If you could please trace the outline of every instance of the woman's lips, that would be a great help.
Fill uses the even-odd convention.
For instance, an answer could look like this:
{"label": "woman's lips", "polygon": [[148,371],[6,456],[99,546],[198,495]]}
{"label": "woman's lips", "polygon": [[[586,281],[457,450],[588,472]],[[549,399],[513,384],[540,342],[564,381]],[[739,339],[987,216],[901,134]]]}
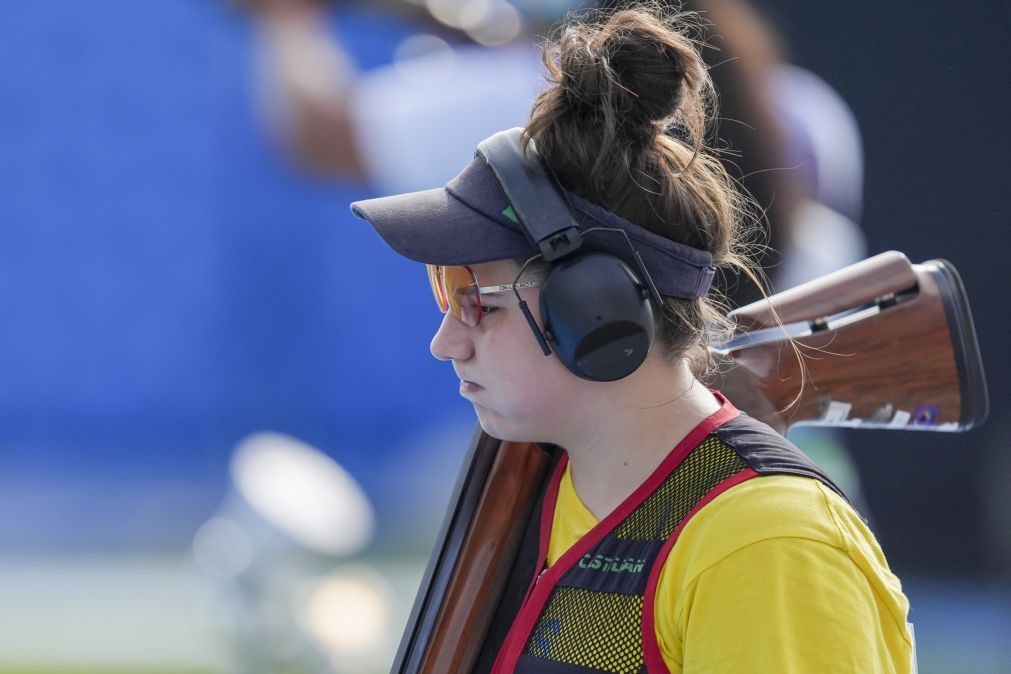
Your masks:
{"label": "woman's lips", "polygon": [[483,389],[481,386],[468,380],[461,380],[460,385],[460,395],[465,397],[476,394]]}

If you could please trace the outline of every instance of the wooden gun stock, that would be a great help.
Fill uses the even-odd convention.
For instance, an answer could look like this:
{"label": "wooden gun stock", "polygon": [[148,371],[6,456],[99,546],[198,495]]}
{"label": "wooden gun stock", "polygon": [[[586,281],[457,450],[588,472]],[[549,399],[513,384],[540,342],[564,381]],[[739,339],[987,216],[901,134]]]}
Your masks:
{"label": "wooden gun stock", "polygon": [[[730,313],[738,326],[738,337],[720,349],[733,361],[733,378],[746,381],[742,395],[727,394],[739,407],[779,428],[800,424],[953,431],[968,430],[982,423],[988,414],[988,395],[968,300],[956,269],[949,263],[937,259],[913,266],[903,254],[891,251]],[[805,356],[802,366],[788,345],[787,333],[791,334]]]}
{"label": "wooden gun stock", "polygon": [[[726,377],[728,396],[739,408],[782,429],[794,424],[959,431],[979,426],[987,416],[989,400],[968,302],[958,274],[948,262],[936,260],[913,266],[901,253],[889,252],[730,313],[738,327],[737,337],[717,350],[734,365]],[[528,521],[548,474],[549,456],[534,444],[500,442],[478,430],[466,460],[392,669],[392,674],[462,674],[472,671],[500,600],[504,580],[513,566],[524,522]],[[800,368],[786,338],[789,332],[808,356],[803,388]]]}

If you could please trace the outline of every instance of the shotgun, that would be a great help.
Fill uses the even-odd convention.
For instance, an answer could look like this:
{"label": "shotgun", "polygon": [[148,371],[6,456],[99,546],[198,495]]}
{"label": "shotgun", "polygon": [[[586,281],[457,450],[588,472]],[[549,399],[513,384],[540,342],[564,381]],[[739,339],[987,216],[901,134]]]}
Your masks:
{"label": "shotgun", "polygon": [[[736,330],[731,340],[712,351],[727,366],[717,385],[741,409],[782,431],[798,424],[939,431],[964,431],[981,425],[989,412],[987,389],[968,300],[956,269],[943,259],[914,265],[902,254],[892,250],[729,313]],[[519,604],[502,595],[522,538],[535,529],[537,507],[554,455],[531,443],[500,442],[477,428],[390,674],[461,674],[473,671],[481,653],[496,652]],[[798,362],[792,344],[805,356]]]}

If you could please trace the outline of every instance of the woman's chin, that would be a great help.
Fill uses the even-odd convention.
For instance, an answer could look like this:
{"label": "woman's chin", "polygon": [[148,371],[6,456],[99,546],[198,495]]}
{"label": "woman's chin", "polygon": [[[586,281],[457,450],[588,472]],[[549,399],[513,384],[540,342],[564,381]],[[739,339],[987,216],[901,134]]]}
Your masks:
{"label": "woman's chin", "polygon": [[482,430],[489,435],[500,440],[511,442],[536,442],[534,433],[521,425],[508,422],[478,405],[474,407]]}
{"label": "woman's chin", "polygon": [[481,427],[484,432],[489,435],[500,440],[507,441],[515,441],[510,437],[504,437],[511,434],[505,432],[501,425],[487,421],[482,415],[478,414],[478,420]]}

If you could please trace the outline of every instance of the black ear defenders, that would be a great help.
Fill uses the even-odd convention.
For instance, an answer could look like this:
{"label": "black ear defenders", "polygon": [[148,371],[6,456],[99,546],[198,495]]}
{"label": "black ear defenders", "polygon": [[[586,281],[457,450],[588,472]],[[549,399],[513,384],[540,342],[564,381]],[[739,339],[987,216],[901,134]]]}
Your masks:
{"label": "black ear defenders", "polygon": [[[543,330],[537,326],[524,301],[520,306],[546,356],[553,351],[566,368],[581,378],[601,382],[618,380],[634,372],[646,358],[655,339],[655,320],[650,298],[659,306],[662,301],[645,267],[624,231],[603,228],[581,229],[554,175],[540,157],[531,139],[524,153],[520,144],[522,129],[517,128],[498,133],[480,143],[476,152],[489,166],[503,190],[525,234],[551,268],[541,287],[540,302]],[[624,236],[640,268],[636,271],[615,255],[588,251],[583,248],[583,234],[596,229],[602,229],[607,236]]]}

